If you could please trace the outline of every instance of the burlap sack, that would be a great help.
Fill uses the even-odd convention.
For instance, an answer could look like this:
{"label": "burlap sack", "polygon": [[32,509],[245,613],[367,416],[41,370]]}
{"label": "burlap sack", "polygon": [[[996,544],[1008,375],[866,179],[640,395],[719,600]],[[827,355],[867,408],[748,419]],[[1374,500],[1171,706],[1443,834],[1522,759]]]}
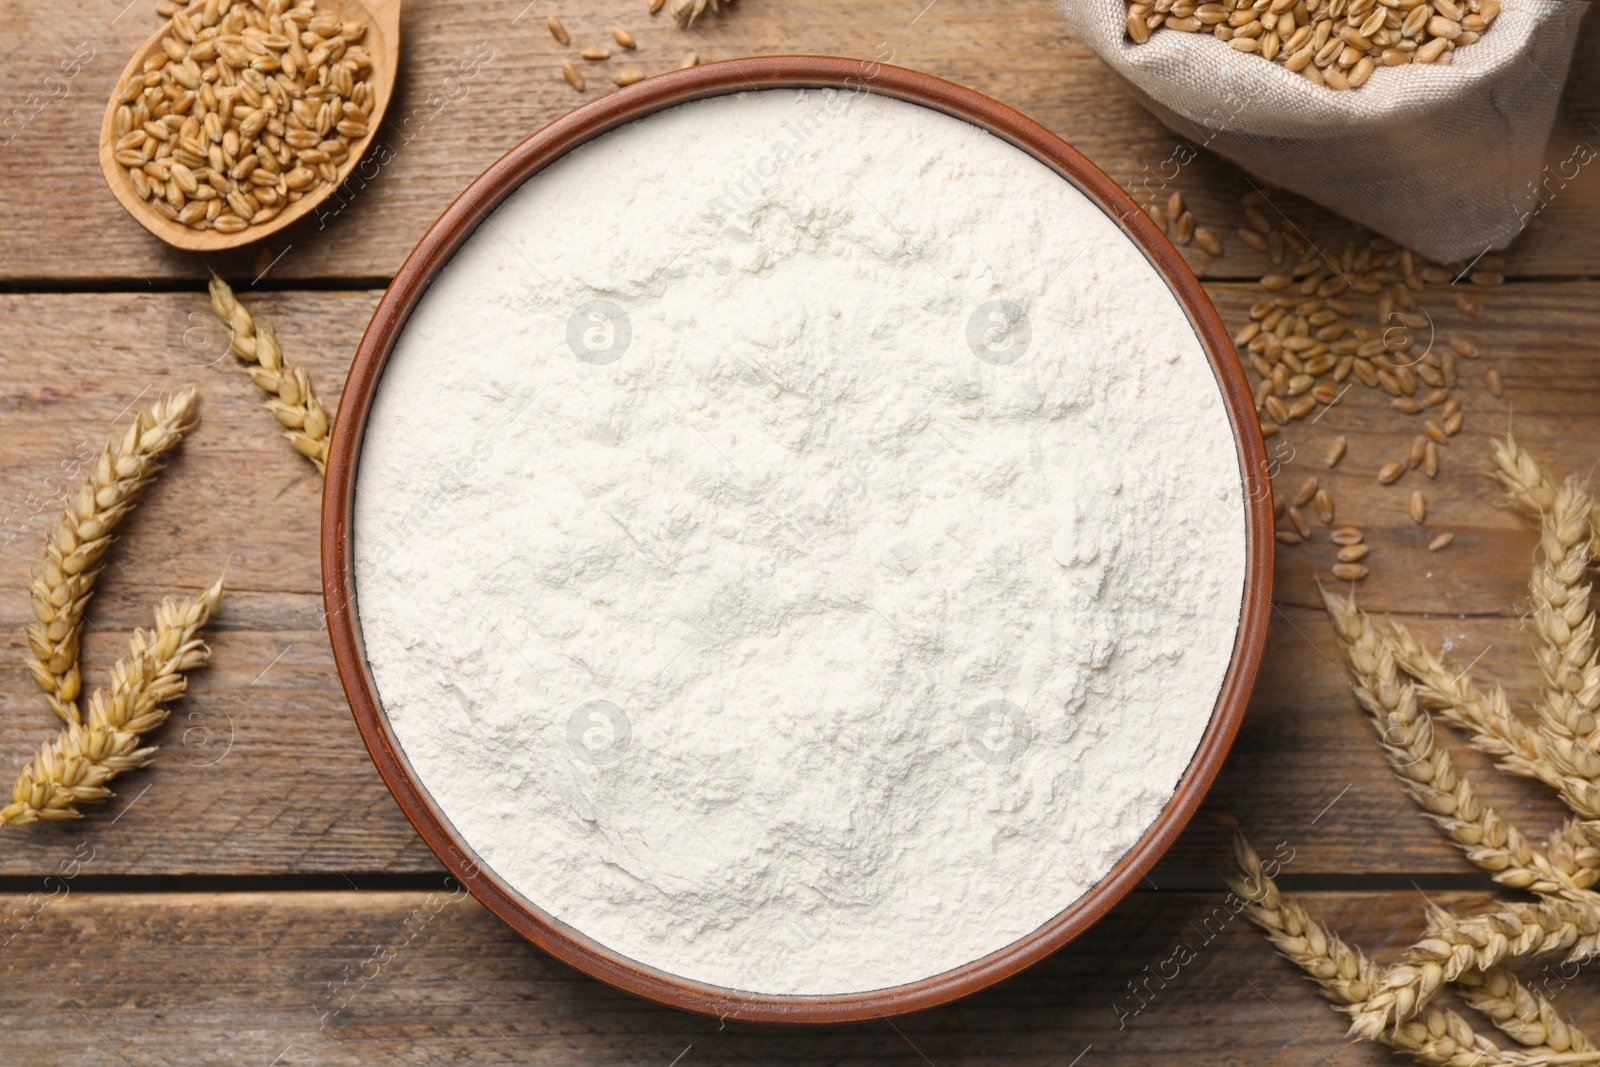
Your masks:
{"label": "burlap sack", "polygon": [[1129,84],[1140,101],[1190,144],[1214,150],[1272,185],[1293,190],[1441,263],[1460,262],[1509,244],[1539,203],[1539,180],[1545,149],[1587,0],[1503,0],[1502,12],[1478,42],[1455,51],[1453,64],[1379,67],[1365,87],[1343,92],[1326,89],[1261,57],[1236,51],[1210,34],[1158,29],[1144,45],[1126,38],[1126,0],[1054,0],[1077,34]]}

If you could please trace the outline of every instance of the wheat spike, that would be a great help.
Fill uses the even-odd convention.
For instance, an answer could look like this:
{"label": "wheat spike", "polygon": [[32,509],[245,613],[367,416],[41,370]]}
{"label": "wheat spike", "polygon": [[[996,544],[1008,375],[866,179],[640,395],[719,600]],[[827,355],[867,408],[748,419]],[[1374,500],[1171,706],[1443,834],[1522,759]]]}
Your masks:
{"label": "wheat spike", "polygon": [[1348,945],[1311,918],[1295,898],[1283,895],[1242,833],[1236,832],[1233,842],[1238,873],[1228,879],[1235,893],[1248,904],[1247,917],[1265,931],[1277,950],[1307,974],[1330,1002],[1340,1006],[1358,1005],[1376,992],[1381,974],[1379,968],[1358,950]]}
{"label": "wheat spike", "polygon": [[[1241,834],[1235,837],[1236,874],[1228,880],[1236,893],[1247,902],[1246,916],[1265,932],[1278,952],[1303,971],[1338,1010],[1353,1013],[1381,988],[1382,974],[1376,964],[1314,919],[1296,899],[1282,893],[1263,868],[1259,857]],[[1372,1035],[1372,1039],[1431,1067],[1512,1067],[1533,1062],[1542,1053],[1557,1054],[1569,1051],[1552,1046],[1510,1052],[1503,1050],[1453,1012],[1426,1004],[1410,1019]]]}
{"label": "wheat spike", "polygon": [[670,9],[679,24],[686,27],[691,25],[706,11],[717,13],[732,5],[733,0],[671,0]]}
{"label": "wheat spike", "polygon": [[[1389,643],[1396,664],[1414,680],[1417,697],[1423,705],[1469,733],[1474,747],[1497,758],[1497,766],[1512,773],[1539,780],[1559,791],[1571,808],[1590,821],[1600,815],[1600,789],[1563,773],[1544,755],[1542,734],[1513,715],[1499,685],[1483,690],[1464,672],[1451,672],[1400,623],[1390,623],[1390,633],[1379,635]],[[1600,827],[1580,820],[1569,820],[1552,836],[1548,859],[1579,887],[1592,887],[1600,877]]]}
{"label": "wheat spike", "polygon": [[1452,672],[1400,623],[1391,623],[1389,638],[1396,663],[1415,681],[1417,695],[1424,705],[1468,732],[1475,747],[1498,758],[1501,768],[1521,776],[1536,778],[1559,788],[1561,776],[1544,759],[1538,732],[1512,714],[1502,688],[1492,685],[1485,694],[1465,672]]}
{"label": "wheat spike", "polygon": [[1550,1001],[1530,990],[1508,969],[1497,967],[1484,971],[1465,971],[1455,983],[1466,1003],[1489,1019],[1505,1034],[1522,1045],[1546,1047],[1557,1053],[1595,1051],[1585,1034],[1561,1015]]}
{"label": "wheat spike", "polygon": [[1384,972],[1376,991],[1352,1011],[1351,1033],[1374,1040],[1398,1023],[1414,1017],[1428,1007],[1432,998],[1445,983],[1456,981],[1469,970],[1486,971],[1512,961],[1563,952],[1570,961],[1584,961],[1600,952],[1600,911],[1561,899],[1538,903],[1507,903],[1490,913],[1443,923],[1431,922],[1427,934],[1407,951],[1402,961]]}
{"label": "wheat spike", "polygon": [[295,450],[310,460],[320,472],[325,472],[331,420],[324,406],[316,396],[304,369],[287,362],[270,329],[264,324],[258,323],[221,278],[214,273],[208,287],[213,313],[230,329],[230,351],[242,362],[242,368],[266,398],[264,404],[285,429],[284,436]]}
{"label": "wheat spike", "polygon": [[26,627],[29,671],[57,715],[69,725],[80,721],[77,701],[82,688],[79,661],[84,611],[117,527],[161,469],[161,460],[197,422],[198,399],[192,386],[142,408],[119,442],[108,442],[78,491],[65,505],[61,519],[47,539],[42,561],[29,584],[35,621]]}
{"label": "wheat spike", "polygon": [[[1553,479],[1547,476],[1528,452],[1520,447],[1509,433],[1504,439],[1493,441],[1493,466],[1490,473],[1505,489],[1510,506],[1537,525],[1541,515],[1552,507],[1559,491]],[[1588,552],[1591,558],[1600,558],[1600,517],[1590,516],[1591,540]]]}
{"label": "wheat spike", "polygon": [[1547,853],[1552,863],[1567,874],[1576,885],[1592,887],[1600,878],[1600,826],[1591,821],[1574,818],[1564,821],[1561,827],[1551,836]]}
{"label": "wheat spike", "polygon": [[1600,778],[1600,753],[1592,746],[1596,728],[1596,708],[1600,706],[1600,665],[1596,665],[1594,635],[1595,618],[1590,609],[1591,588],[1586,579],[1589,565],[1589,524],[1594,502],[1575,480],[1570,479],[1557,490],[1550,508],[1540,513],[1541,546],[1530,584],[1535,628],[1542,640],[1536,655],[1544,684],[1539,712],[1545,752],[1552,763],[1564,773],[1593,781]]}
{"label": "wheat spike", "polygon": [[1355,696],[1367,711],[1390,765],[1424,813],[1473,863],[1488,871],[1501,884],[1541,894],[1556,894],[1600,909],[1600,896],[1588,888],[1589,883],[1558,867],[1491,806],[1480,802],[1469,780],[1456,769],[1448,750],[1437,742],[1431,717],[1418,703],[1413,683],[1403,680],[1388,644],[1352,599],[1324,591],[1324,599],[1347,662],[1355,676]]}
{"label": "wheat spike", "polygon": [[0,824],[23,825],[42,820],[62,820],[80,818],[79,804],[104,800],[112,795],[105,784],[118,774],[150,763],[155,747],[140,747],[141,738],[166,720],[170,706],[187,688],[185,673],[206,663],[210,650],[197,636],[219,601],[223,588],[220,580],[202,593],[181,601],[169,597],[156,612],[154,631],[135,630],[128,654],[115,665],[109,691],[96,689],[89,702],[87,722],[71,722],[24,767],[13,789],[13,802],[0,811]]}
{"label": "wheat spike", "polygon": [[1502,440],[1497,440],[1492,444],[1493,464],[1491,474],[1508,493],[1510,505],[1534,521],[1553,504],[1556,490],[1553,480],[1546,476],[1530,454],[1517,445],[1513,437],[1508,435]]}

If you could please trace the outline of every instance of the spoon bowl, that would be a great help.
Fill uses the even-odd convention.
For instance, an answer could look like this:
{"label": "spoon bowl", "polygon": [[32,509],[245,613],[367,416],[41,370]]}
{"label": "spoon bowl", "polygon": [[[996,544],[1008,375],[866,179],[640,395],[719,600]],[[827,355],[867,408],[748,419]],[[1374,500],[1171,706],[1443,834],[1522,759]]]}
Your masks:
{"label": "spoon bowl", "polygon": [[[371,56],[372,66],[367,78],[373,95],[366,134],[352,141],[333,182],[320,182],[269,220],[234,233],[223,233],[213,229],[197,230],[162,215],[137,193],[126,168],[116,160],[116,116],[122,88],[130,78],[142,72],[146,58],[161,51],[161,40],[171,32],[170,22],[164,23],[135,53],[117,79],[102,124],[99,153],[103,174],[114,196],[130,214],[151,233],[173,247],[203,253],[233,249],[261,241],[306,216],[341,185],[366,152],[383,119],[392,94],[400,46],[400,0],[317,0],[317,9],[345,21],[359,19],[369,24],[361,45]],[[184,10],[192,17],[204,10],[205,0],[197,0]]]}

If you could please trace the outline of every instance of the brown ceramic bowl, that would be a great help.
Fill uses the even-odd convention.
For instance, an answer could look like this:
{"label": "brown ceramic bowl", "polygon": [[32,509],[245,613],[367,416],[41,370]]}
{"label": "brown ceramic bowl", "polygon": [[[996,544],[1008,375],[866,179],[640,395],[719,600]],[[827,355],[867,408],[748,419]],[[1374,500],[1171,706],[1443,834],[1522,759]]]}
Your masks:
{"label": "brown ceramic bowl", "polygon": [[[1211,784],[1238,730],[1260,660],[1269,613],[1274,543],[1265,451],[1247,382],[1219,315],[1180,255],[1127,194],[1087,159],[1042,126],[979,93],[919,72],[857,60],[808,56],[773,56],[734,60],[662,75],[606,95],[553,122],[510,151],[468,187],[421,240],[381,300],[356,355],[343,393],[327,469],[322,516],[322,571],[328,622],[335,660],[359,730],[387,786],[429,847],[478,899],[532,942],[581,970],[615,986],[666,1004],[718,1016],[757,1021],[825,1023],[892,1015],[941,1004],[985,988],[1051,954],[1087,929],[1127,894],[1183,830]],[[386,720],[365,655],[357,613],[351,516],[364,428],[385,363],[410,313],[434,277],[488,214],[525,181],[568,151],[629,121],[687,101],[755,89],[828,87],[871,91],[929,107],[984,128],[1045,163],[1101,207],[1142,250],[1183,306],[1212,364],[1232,422],[1245,493],[1247,556],[1243,602],[1233,655],[1208,727],[1172,798],[1140,840],[1094,888],[1033,933],[983,958],[921,981],[871,992],[821,996],[757,995],[687,980],[623,957],[540,910],[479,862],[416,779]]]}

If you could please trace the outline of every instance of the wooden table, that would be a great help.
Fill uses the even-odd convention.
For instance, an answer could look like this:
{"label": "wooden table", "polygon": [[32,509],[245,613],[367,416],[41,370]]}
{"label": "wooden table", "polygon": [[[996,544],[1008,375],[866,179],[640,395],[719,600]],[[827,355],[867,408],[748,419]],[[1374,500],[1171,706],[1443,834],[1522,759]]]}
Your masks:
{"label": "wooden table", "polygon": [[[9,776],[54,727],[22,664],[27,578],[64,493],[63,461],[97,447],[141,398],[194,381],[203,393],[204,422],[130,523],[94,602],[85,663],[91,685],[161,596],[202,586],[226,569],[230,591],[208,637],[216,655],[164,731],[158,763],[117,783],[119,796],[81,822],[0,833],[3,1064],[681,1063],[931,1064],[1382,1063],[1386,1053],[1344,1043],[1341,1022],[1244,922],[1218,923],[1227,833],[1203,813],[1142,888],[1080,942],[1000,987],[939,1011],[805,1032],[698,1018],[622,995],[544,956],[470,899],[456,899],[368,762],[341,695],[321,621],[317,557],[319,477],[286,448],[230,363],[202,295],[206,263],[162,247],[125,216],[104,188],[93,151],[103,102],[127,54],[157,23],[152,0],[4,0],[0,101],[14,113],[0,157],[0,406],[0,649],[0,750]],[[1408,622],[1526,702],[1535,684],[1521,620],[1533,534],[1502,508],[1483,474],[1493,433],[1508,426],[1554,471],[1589,473],[1600,451],[1592,346],[1600,326],[1600,169],[1590,168],[1559,191],[1506,259],[1509,285],[1485,291],[1482,321],[1469,322],[1439,293],[1427,297],[1443,328],[1474,337],[1508,384],[1495,400],[1466,362],[1467,428],[1447,446],[1426,528],[1406,517],[1407,491],[1379,487],[1372,475],[1419,427],[1359,387],[1314,426],[1292,428],[1297,457],[1283,478],[1330,478],[1342,518],[1366,524],[1374,551],[1363,603]],[[380,290],[444,203],[512,144],[598,90],[577,95],[558,78],[559,48],[543,28],[553,0],[411,0],[386,165],[344,193],[344,206],[257,249],[213,260],[332,400]],[[1340,931],[1385,959],[1418,933],[1423,898],[1466,907],[1492,899],[1493,888],[1418,817],[1385,767],[1344,683],[1315,582],[1332,561],[1328,543],[1281,550],[1275,621],[1251,714],[1207,808],[1236,814],[1258,845],[1294,850],[1283,881]],[[644,0],[596,0],[559,9],[580,41],[625,24],[640,38],[639,64],[658,72],[692,49],[705,60],[782,50],[887,58],[975,87],[1045,122],[1127,186],[1169,157],[1179,140],[1137,106],[1042,0],[753,0],[688,34],[644,14]],[[1203,154],[1176,179],[1202,224],[1230,234],[1223,257],[1186,250],[1231,325],[1240,324],[1268,262],[1234,237],[1248,183],[1235,168]],[[1553,165],[1600,138],[1600,20],[1589,19],[1548,155]],[[1539,835],[1558,821],[1557,804],[1463,754],[1484,792]],[[1365,238],[1350,225],[1290,195],[1273,200],[1323,248]],[[1560,1004],[1600,1023],[1583,977]],[[1183,941],[1197,954],[1174,978],[1150,981]],[[1342,432],[1351,454],[1331,475],[1322,451]],[[1437,531],[1455,531],[1455,545],[1432,556],[1422,546]],[[476,78],[459,81],[462,60],[484,60]],[[77,76],[45,81],[76,54]],[[77,876],[43,880],[77,856]]]}

